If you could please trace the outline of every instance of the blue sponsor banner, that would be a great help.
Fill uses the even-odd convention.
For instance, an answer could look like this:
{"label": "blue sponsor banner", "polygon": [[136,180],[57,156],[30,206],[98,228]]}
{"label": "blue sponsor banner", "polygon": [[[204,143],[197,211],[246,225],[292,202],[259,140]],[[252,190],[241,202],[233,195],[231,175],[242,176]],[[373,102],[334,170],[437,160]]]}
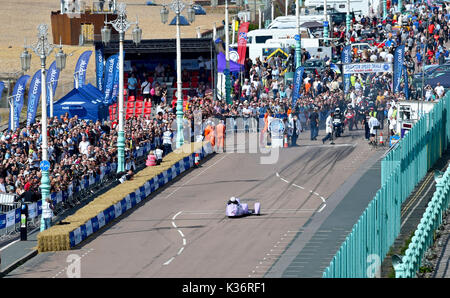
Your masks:
{"label": "blue sponsor banner", "polygon": [[87,238],[86,226],[85,225],[81,225],[80,229],[81,231],[81,240],[83,240]]}
{"label": "blue sponsor banner", "polygon": [[34,75],[31,81],[29,89],[28,103],[27,116],[27,126],[32,124],[35,122],[35,118],[39,102],[39,100],[41,93],[41,70],[38,70]]}
{"label": "blue sponsor banner", "polygon": [[97,87],[99,90],[103,92],[104,88],[104,67],[105,67],[104,63],[104,59],[103,48],[100,48],[95,51],[96,67],[96,81]]}
{"label": "blue sponsor banner", "polygon": [[105,72],[104,89],[104,102],[106,103],[110,103],[110,98],[111,98],[114,80],[114,72],[118,58],[117,54],[109,57],[106,62]]}
{"label": "blue sponsor banner", "polygon": [[[350,64],[352,61],[351,51],[351,47],[352,46],[348,45],[344,47],[344,48],[341,55],[342,64]],[[349,91],[351,83],[350,79],[351,75],[349,74],[345,74],[344,77],[344,92],[347,93]]]}
{"label": "blue sponsor banner", "polygon": [[121,214],[125,213],[127,210],[127,203],[125,199],[124,199],[120,201],[122,209],[122,213]]}
{"label": "blue sponsor banner", "polygon": [[103,212],[105,221],[105,225],[109,223],[111,219],[110,218],[110,208],[108,208]]}
{"label": "blue sponsor banner", "polygon": [[14,119],[10,119],[9,124],[9,129],[11,129],[11,121],[14,121],[14,127],[19,127],[19,125],[20,115],[23,107],[24,101],[24,96],[27,82],[30,77],[29,75],[22,75],[17,81],[14,87],[12,95],[13,111],[13,113]]}
{"label": "blue sponsor banner", "polygon": [[69,233],[70,246],[73,247],[75,246],[75,240],[74,231],[70,232]]}
{"label": "blue sponsor banner", "polygon": [[[78,87],[81,87],[85,85],[86,74],[87,68],[92,51],[88,49],[88,51],[83,52],[80,56],[77,62],[74,74],[75,75],[75,79],[78,80]],[[76,83],[74,80],[74,88],[76,88]]]}
{"label": "blue sponsor banner", "polygon": [[346,74],[371,73],[386,72],[388,72],[393,73],[392,64],[390,63],[355,63],[353,64],[347,64],[343,65],[343,73]]}
{"label": "blue sponsor banner", "polygon": [[38,211],[38,215],[41,215],[42,213],[42,200],[39,200],[37,203]]}
{"label": "blue sponsor banner", "polygon": [[92,228],[92,232],[94,233],[99,230],[99,223],[97,215],[96,217],[92,218],[91,220]]}
{"label": "blue sponsor banner", "polygon": [[56,61],[54,61],[49,68],[47,74],[46,78],[47,90],[46,96],[47,98],[47,109],[49,109],[50,101],[50,89],[54,98],[54,96],[57,86],[60,72],[56,67]]}
{"label": "blue sponsor banner", "polygon": [[299,97],[301,87],[303,79],[304,67],[298,67],[295,72],[294,77],[294,88],[292,98],[292,107],[294,107]]}
{"label": "blue sponsor banner", "polygon": [[111,97],[111,101],[113,102],[117,101],[117,98],[119,91],[118,92],[119,87],[120,65],[119,61],[119,57],[117,55],[117,57],[114,68],[113,81],[113,87]]}
{"label": "blue sponsor banner", "polygon": [[408,75],[407,68],[405,65],[403,68],[403,73],[404,89],[404,93],[407,100],[409,100],[409,86]]}
{"label": "blue sponsor banner", "polygon": [[0,214],[0,229],[2,229],[6,228],[6,214]]}
{"label": "blue sponsor banner", "polygon": [[393,83],[393,87],[394,93],[396,93],[400,92],[400,84],[402,75],[404,60],[405,49],[405,45],[401,45],[396,48],[396,49],[394,53],[394,68]]}
{"label": "blue sponsor banner", "polygon": [[4,82],[0,82],[0,99],[2,94],[3,93],[4,87]]}

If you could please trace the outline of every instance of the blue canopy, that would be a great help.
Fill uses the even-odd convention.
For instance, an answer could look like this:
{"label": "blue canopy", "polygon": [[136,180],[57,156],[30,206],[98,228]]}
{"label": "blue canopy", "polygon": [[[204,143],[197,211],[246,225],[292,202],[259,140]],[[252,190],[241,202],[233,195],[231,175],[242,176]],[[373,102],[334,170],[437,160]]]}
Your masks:
{"label": "blue canopy", "polygon": [[[180,15],[179,18],[180,27],[181,26],[188,26],[189,24],[189,23],[184,16]],[[176,16],[175,16],[169,25],[176,25]]]}
{"label": "blue canopy", "polygon": [[69,113],[69,117],[73,117],[77,115],[79,119],[83,119],[95,121],[99,120],[103,121],[107,119],[109,112],[108,108],[102,101],[103,96],[102,92],[90,84],[88,84],[76,89],[75,88],[55,103],[53,112],[54,116],[59,116]]}

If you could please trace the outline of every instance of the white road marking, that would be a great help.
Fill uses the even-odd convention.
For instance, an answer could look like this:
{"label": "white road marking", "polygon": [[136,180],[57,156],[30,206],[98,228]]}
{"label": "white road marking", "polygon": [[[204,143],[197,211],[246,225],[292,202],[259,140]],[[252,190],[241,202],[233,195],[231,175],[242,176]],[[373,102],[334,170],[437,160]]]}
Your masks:
{"label": "white road marking", "polygon": [[326,204],[324,204],[319,210],[318,212],[320,213],[326,206]]}
{"label": "white road marking", "polygon": [[2,251],[8,247],[20,241],[20,239],[16,240],[1,248],[0,251]]}
{"label": "white road marking", "polygon": [[167,262],[166,262],[162,265],[168,265],[172,262],[175,257],[170,258]]}
{"label": "white road marking", "polygon": [[296,185],[297,184],[291,184],[295,187],[297,187],[301,189],[304,189],[304,187]]}
{"label": "white road marking", "polygon": [[[315,192],[312,190],[309,191],[309,192],[320,198],[323,202],[324,203],[323,206],[318,210],[319,214],[326,206],[325,202],[326,200],[325,198],[316,192]],[[290,182],[280,176],[278,172],[276,172],[276,176],[286,183],[290,184],[288,183]],[[301,186],[297,185],[293,183],[292,186],[299,188],[304,190],[305,188]]]}
{"label": "white road marking", "polygon": [[[186,240],[185,236],[181,230],[179,229],[175,223],[175,219],[182,213],[185,211],[179,211],[179,212],[175,214],[172,218],[172,225],[178,232],[182,238],[183,244],[183,245],[178,252],[177,255],[180,255],[183,251],[186,245]],[[170,264],[175,257],[176,256],[174,256],[163,264],[164,265],[166,265]]]}
{"label": "white road marking", "polygon": [[175,220],[176,217],[182,213],[182,211],[179,212],[172,217],[172,220]]}

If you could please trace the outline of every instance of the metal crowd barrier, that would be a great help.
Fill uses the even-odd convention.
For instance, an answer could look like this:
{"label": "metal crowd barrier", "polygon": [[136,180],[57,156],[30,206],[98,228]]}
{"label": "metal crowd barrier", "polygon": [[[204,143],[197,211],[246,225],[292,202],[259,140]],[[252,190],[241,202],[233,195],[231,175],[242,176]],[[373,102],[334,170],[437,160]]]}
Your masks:
{"label": "metal crowd barrier", "polygon": [[441,99],[430,112],[420,119],[399,143],[397,147],[387,154],[381,162],[381,187],[374,198],[367,207],[326,269],[323,274],[323,278],[376,277],[378,268],[373,265],[374,261],[382,262],[400,231],[401,205],[414,189],[434,163],[439,159],[450,144],[450,93],[445,98]]}
{"label": "metal crowd barrier", "polygon": [[[88,195],[93,193],[94,189],[103,187],[106,184],[116,180],[117,163],[109,163],[100,167],[100,174],[85,176],[80,181],[74,181],[68,186],[67,190],[51,193],[51,197],[57,213],[71,208],[83,201]],[[0,204],[0,242],[14,237],[20,230],[21,202],[14,204],[14,197],[10,195],[0,194],[0,202],[5,202]],[[34,202],[35,203],[28,202],[28,228],[38,228],[40,225],[40,216],[42,213],[42,201]],[[136,164],[140,164],[145,162],[146,154],[151,150],[155,149],[155,144],[149,142],[130,153],[136,160]]]}
{"label": "metal crowd barrier", "polygon": [[443,215],[450,206],[450,166],[449,166],[443,176],[437,179],[436,190],[424,213],[408,247],[399,264],[394,264],[396,278],[411,278],[415,277],[421,265],[422,259],[428,248],[432,247],[434,240],[434,233],[442,223]]}

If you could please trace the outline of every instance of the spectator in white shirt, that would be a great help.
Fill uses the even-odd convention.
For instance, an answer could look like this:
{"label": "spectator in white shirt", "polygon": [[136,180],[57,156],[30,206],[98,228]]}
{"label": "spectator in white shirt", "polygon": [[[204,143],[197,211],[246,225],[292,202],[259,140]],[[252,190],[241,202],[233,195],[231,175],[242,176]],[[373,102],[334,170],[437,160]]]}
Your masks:
{"label": "spectator in white shirt", "polygon": [[444,94],[445,90],[443,86],[438,82],[437,85],[434,90],[436,93],[438,97],[438,98],[442,98]]}
{"label": "spectator in white shirt", "polygon": [[90,142],[86,140],[86,137],[84,136],[83,135],[82,140],[79,144],[79,152],[82,154],[88,155],[88,148],[90,144]]}

